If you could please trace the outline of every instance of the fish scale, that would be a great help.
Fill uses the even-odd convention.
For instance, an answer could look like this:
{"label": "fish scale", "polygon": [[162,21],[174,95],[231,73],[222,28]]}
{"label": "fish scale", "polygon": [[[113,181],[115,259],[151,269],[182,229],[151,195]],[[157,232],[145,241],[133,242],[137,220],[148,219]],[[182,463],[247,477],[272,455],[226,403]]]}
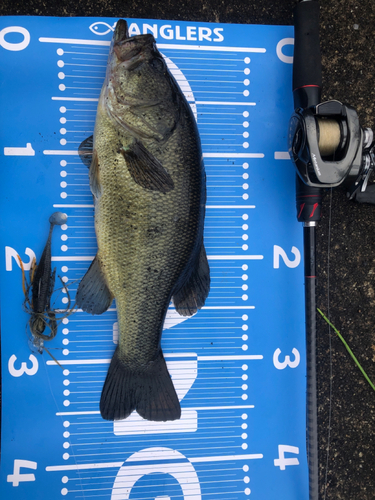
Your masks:
{"label": "fish scale", "polygon": [[164,318],[172,297],[178,313],[189,316],[202,307],[209,291],[209,268],[203,244],[203,231],[206,194],[205,175],[200,142],[195,120],[188,104],[161,56],[151,35],[140,35],[129,39],[125,21],[118,21],[108,62],[106,79],[99,99],[94,135],[92,161],[90,167],[90,186],[95,200],[95,227],[98,245],[98,253],[88,272],[81,282],[77,292],[77,303],[83,310],[96,314],[104,312],[115,297],[119,327],[119,343],[111,363],[103,389],[100,407],[103,418],[112,419],[126,418],[135,408],[143,418],[154,420],[173,420],[180,417],[181,409],[160,346]]}

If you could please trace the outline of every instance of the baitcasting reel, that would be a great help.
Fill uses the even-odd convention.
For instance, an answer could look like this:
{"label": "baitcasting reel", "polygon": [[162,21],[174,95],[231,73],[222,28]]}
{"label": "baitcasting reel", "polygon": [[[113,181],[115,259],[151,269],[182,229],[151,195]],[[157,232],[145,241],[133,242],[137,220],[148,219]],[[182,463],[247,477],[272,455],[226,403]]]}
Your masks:
{"label": "baitcasting reel", "polygon": [[360,202],[375,203],[375,193],[365,193],[370,175],[375,168],[375,145],[373,131],[369,128],[361,129],[355,108],[335,100],[304,108],[297,108],[290,120],[288,138],[290,155],[295,164],[299,176],[303,182],[309,186],[318,188],[329,187],[336,187],[344,183],[348,190],[348,197]]}

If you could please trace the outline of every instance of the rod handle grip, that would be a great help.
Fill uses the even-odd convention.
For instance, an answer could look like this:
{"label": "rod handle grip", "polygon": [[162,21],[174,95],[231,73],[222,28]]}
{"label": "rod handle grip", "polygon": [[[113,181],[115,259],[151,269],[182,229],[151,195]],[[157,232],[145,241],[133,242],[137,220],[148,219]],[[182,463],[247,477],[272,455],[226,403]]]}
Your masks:
{"label": "rod handle grip", "polygon": [[321,103],[322,71],[319,34],[319,4],[317,0],[303,0],[294,7],[294,16],[295,38],[294,50],[293,73],[293,86],[294,106],[296,110],[298,107],[305,108]]}

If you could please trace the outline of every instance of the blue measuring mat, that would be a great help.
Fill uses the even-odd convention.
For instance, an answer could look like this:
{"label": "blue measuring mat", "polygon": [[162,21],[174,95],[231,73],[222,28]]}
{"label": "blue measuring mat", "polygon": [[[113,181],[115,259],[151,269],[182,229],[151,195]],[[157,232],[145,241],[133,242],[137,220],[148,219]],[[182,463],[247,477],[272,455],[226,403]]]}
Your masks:
{"label": "blue measuring mat", "polygon": [[[88,170],[78,157],[77,148],[93,131],[97,104],[106,69],[106,63],[116,18],[83,18],[4,17],[0,18],[1,90],[0,146],[2,167],[1,210],[1,344],[2,366],[1,499],[195,500],[302,500],[308,498],[306,447],[304,297],[302,255],[302,230],[295,213],[295,172],[287,154],[288,121],[293,108],[291,86],[293,43],[292,26],[228,25],[133,19],[129,20],[130,35],[151,32],[195,114],[200,132],[207,175],[207,201],[204,238],[211,270],[211,291],[203,309],[191,318],[180,317],[171,305],[164,326],[162,348],[182,406],[182,419],[171,422],[148,422],[134,413],[124,421],[104,422],[99,413],[100,392],[119,336],[115,305],[99,317],[78,311],[63,320],[48,348],[61,367],[49,355],[30,351],[26,326],[29,316],[23,309],[22,273],[17,255],[21,256],[27,277],[33,256],[40,257],[48,235],[48,217],[57,210],[67,214],[67,223],[55,227],[52,242],[52,265],[67,285],[73,302],[78,284],[96,253],[93,201],[89,186]],[[68,296],[57,277],[51,308],[62,311],[68,306]]]}

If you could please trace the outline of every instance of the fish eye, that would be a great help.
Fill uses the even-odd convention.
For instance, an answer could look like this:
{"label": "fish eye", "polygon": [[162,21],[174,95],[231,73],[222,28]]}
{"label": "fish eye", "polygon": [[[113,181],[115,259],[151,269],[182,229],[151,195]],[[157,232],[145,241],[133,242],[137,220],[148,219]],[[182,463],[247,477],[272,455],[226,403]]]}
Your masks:
{"label": "fish eye", "polygon": [[165,61],[159,58],[155,58],[153,59],[152,59],[151,63],[154,68],[159,71],[164,71],[165,67]]}

